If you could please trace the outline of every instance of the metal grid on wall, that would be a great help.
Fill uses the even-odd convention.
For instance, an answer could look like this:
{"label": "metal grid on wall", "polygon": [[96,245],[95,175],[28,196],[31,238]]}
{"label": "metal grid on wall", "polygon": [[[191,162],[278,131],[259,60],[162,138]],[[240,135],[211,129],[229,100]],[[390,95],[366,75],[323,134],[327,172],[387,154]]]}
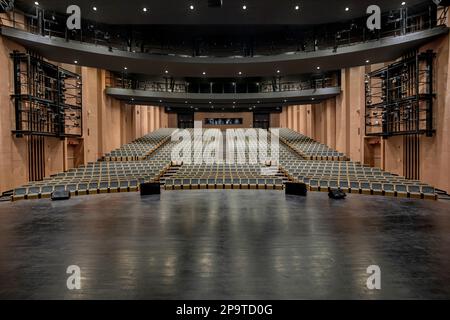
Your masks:
{"label": "metal grid on wall", "polygon": [[367,136],[381,136],[385,138],[397,135],[405,135],[424,134],[431,137],[434,133],[433,124],[433,100],[435,96],[433,92],[433,62],[435,55],[431,50],[421,53],[415,52],[405,57],[400,61],[366,75],[365,86],[366,93],[365,128]]}
{"label": "metal grid on wall", "polygon": [[81,76],[45,61],[39,57],[29,53],[14,52],[11,56],[14,67],[14,92],[13,97],[15,109],[15,130],[13,130],[17,137],[21,137],[25,135],[36,136],[52,136],[61,138],[68,137],[82,137],[82,83]]}

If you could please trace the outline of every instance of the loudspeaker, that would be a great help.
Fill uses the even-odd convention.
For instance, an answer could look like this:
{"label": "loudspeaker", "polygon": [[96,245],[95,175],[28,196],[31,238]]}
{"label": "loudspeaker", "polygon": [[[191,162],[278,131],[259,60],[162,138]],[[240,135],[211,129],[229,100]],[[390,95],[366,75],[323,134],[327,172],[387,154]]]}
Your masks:
{"label": "loudspeaker", "polygon": [[336,190],[331,190],[329,193],[329,197],[332,199],[338,200],[345,199],[346,197],[346,195],[340,188]]}
{"label": "loudspeaker", "polygon": [[144,183],[140,185],[140,190],[141,196],[149,195],[160,194],[161,192],[161,190],[160,183]]}
{"label": "loudspeaker", "polygon": [[63,190],[65,191],[54,191],[51,196],[51,200],[54,201],[69,200],[71,197],[70,191]]}
{"label": "loudspeaker", "polygon": [[287,182],[285,185],[286,187],[286,194],[292,195],[305,196],[307,195],[307,188],[306,184],[302,183]]}

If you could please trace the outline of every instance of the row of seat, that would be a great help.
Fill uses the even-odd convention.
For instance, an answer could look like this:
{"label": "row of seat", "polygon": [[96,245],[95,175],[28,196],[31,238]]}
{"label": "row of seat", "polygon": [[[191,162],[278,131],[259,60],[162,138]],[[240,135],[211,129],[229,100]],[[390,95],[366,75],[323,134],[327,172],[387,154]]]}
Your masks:
{"label": "row of seat", "polygon": [[50,177],[40,181],[30,183],[13,191],[12,200],[47,198],[51,196],[52,192],[60,190],[67,190],[74,196],[92,194],[134,191],[138,190],[140,184],[146,182],[158,182],[165,172],[170,169],[170,152],[173,146],[169,143],[159,147],[159,148],[151,158],[146,160],[125,162],[101,161],[90,163]]}
{"label": "row of seat", "polygon": [[252,179],[229,178],[217,177],[215,178],[186,179],[177,178],[166,179],[164,186],[165,190],[174,190],[197,189],[260,189],[283,190],[285,181],[281,178]]}
{"label": "row of seat", "polygon": [[[227,144],[226,134],[222,135],[223,141],[205,141],[200,137],[192,137],[193,144],[201,142],[203,146],[202,150],[191,150],[191,155],[194,163],[184,164],[180,166],[174,175],[164,181],[165,189],[170,190],[201,189],[259,189],[282,190],[286,179],[283,174],[279,172],[278,166],[272,167],[266,167],[267,162],[272,163],[270,153],[270,140],[264,139],[257,140],[246,136],[244,131],[236,131],[238,141],[245,143],[238,148],[234,145],[234,150],[223,150],[232,146]],[[201,163],[204,150],[210,150],[214,148],[223,154],[223,162],[212,164]],[[259,152],[261,147],[265,148],[269,154]],[[235,163],[228,163],[230,154]],[[244,164],[239,162],[243,160]]]}
{"label": "row of seat", "polygon": [[141,183],[152,181],[151,177],[142,177],[138,179],[91,182],[70,183],[64,184],[48,185],[24,187],[18,188],[14,190],[13,201],[16,201],[26,199],[31,199],[50,198],[53,192],[58,191],[70,191],[71,196],[90,195],[95,194],[137,191]]}
{"label": "row of seat", "polygon": [[[68,190],[73,195],[95,194],[111,192],[137,191],[140,183],[153,181],[161,183],[166,190],[199,189],[269,189],[282,190],[284,183],[288,180],[302,182],[308,185],[311,191],[327,191],[339,188],[352,193],[431,199],[436,199],[436,193],[434,188],[418,181],[412,181],[396,175],[352,161],[342,161],[339,154],[337,158],[326,156],[318,156],[322,149],[327,153],[326,149],[290,130],[280,129],[280,136],[292,141],[291,145],[281,143],[277,149],[277,154],[271,154],[271,140],[256,142],[244,136],[247,146],[241,155],[235,149],[234,154],[235,161],[244,156],[247,163],[219,163],[215,164],[195,163],[185,163],[181,160],[173,159],[172,151],[180,142],[170,141],[170,134],[176,129],[168,129],[152,134],[147,143],[142,141],[133,142],[137,147],[125,147],[121,150],[139,153],[156,141],[161,141],[150,155],[146,155],[144,160],[130,161],[129,156],[120,156],[121,161],[116,161],[119,157],[107,159],[82,166],[37,182],[32,182],[13,191],[13,200],[44,198],[50,197],[52,192],[58,190]],[[201,159],[204,150],[209,150],[214,141],[202,141],[203,147],[202,153],[191,148],[191,157]],[[257,146],[266,147],[270,154],[261,156]],[[195,137],[191,133],[191,142],[199,142],[200,137]],[[321,160],[312,160],[311,151]],[[257,159],[257,163],[248,163],[250,159]],[[301,154],[306,155],[310,159],[304,159]]]}
{"label": "row of seat", "polygon": [[344,154],[330,148],[326,145],[320,143],[306,136],[294,131],[290,129],[283,128],[279,130],[279,136],[281,141],[294,150],[300,154],[304,159],[311,160],[323,160],[344,161],[348,159]]}
{"label": "row of seat", "polygon": [[346,192],[364,194],[430,199],[438,199],[434,188],[419,181],[408,180],[403,177],[395,175],[377,168],[361,165],[360,163],[349,161],[335,161],[303,160],[298,157],[295,152],[286,146],[282,146],[280,153],[280,164],[283,172],[293,181],[302,182],[308,185],[311,191],[322,191],[327,192],[331,190],[340,188]]}
{"label": "row of seat", "polygon": [[135,161],[142,160],[157,150],[161,146],[167,142],[170,138],[175,129],[168,129],[164,128],[156,131],[138,139],[115,150],[105,155],[103,158],[104,161]]}
{"label": "row of seat", "polygon": [[317,191],[328,192],[331,190],[335,190],[339,188],[346,192],[361,194],[374,195],[394,196],[398,197],[436,200],[437,196],[434,188],[426,185],[406,184],[395,184],[391,183],[350,181],[320,180],[311,179],[307,182],[311,191]]}

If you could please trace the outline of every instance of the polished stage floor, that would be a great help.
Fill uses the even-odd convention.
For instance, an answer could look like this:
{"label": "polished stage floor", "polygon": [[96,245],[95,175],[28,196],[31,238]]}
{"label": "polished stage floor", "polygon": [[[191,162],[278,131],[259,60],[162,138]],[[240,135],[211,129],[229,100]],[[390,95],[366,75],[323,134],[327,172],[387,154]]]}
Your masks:
{"label": "polished stage floor", "polygon": [[[310,193],[307,198],[288,196],[278,191],[238,190],[198,190],[194,191],[168,191],[159,196],[141,197],[136,193],[78,197],[66,202],[53,202],[46,200],[0,203],[0,298],[5,299],[236,299],[393,299],[450,298],[450,203],[352,195],[346,201],[331,201],[324,193]],[[78,265],[81,269],[81,290],[69,291],[66,285],[68,265]],[[378,265],[381,269],[381,290],[370,291],[366,286],[368,265]]]}

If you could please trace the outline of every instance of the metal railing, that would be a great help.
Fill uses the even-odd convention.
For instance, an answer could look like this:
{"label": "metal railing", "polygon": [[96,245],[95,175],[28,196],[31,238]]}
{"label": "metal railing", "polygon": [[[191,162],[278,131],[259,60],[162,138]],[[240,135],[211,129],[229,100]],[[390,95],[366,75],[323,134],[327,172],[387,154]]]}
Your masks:
{"label": "metal railing", "polygon": [[149,81],[135,80],[123,77],[114,77],[109,82],[109,87],[167,93],[193,93],[216,94],[222,94],[229,93],[233,94],[246,93],[264,93],[283,92],[311,90],[334,87],[338,86],[337,77],[326,77],[297,81],[282,81],[278,79],[271,81],[254,82],[250,81],[242,82],[229,82],[225,81],[203,82],[171,81],[168,77],[165,82],[159,81]]}
{"label": "metal railing", "polygon": [[249,39],[242,37],[237,37],[221,40],[216,37],[188,38],[161,36],[139,26],[125,28],[118,26],[102,24],[91,21],[83,20],[81,30],[71,31],[66,28],[66,16],[36,8],[36,12],[32,14],[21,13],[14,11],[1,15],[1,24],[44,36],[63,38],[67,40],[106,46],[111,50],[119,50],[134,53],[144,53],[162,55],[171,55],[187,57],[248,57],[307,52],[328,49],[337,50],[341,47],[370,41],[392,36],[399,36],[433,28],[447,23],[447,8],[438,11],[437,7],[433,4],[422,4],[412,7],[404,7],[382,14],[382,29],[377,31],[370,31],[366,26],[366,18],[355,19],[350,21],[338,23],[321,25],[305,28],[299,27],[290,33],[280,34],[275,37],[270,37],[266,35],[256,36]]}

